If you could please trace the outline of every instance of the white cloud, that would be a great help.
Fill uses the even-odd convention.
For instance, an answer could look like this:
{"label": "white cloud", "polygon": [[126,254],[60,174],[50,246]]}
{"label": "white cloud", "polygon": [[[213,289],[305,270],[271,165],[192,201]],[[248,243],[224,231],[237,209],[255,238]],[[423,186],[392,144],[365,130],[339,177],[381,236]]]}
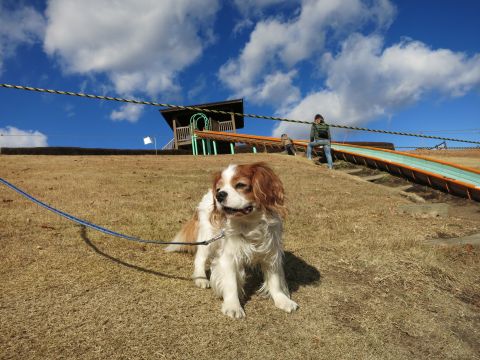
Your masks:
{"label": "white cloud", "polygon": [[[326,75],[326,88],[308,95],[291,110],[282,112],[282,116],[303,120],[312,120],[314,113],[320,113],[326,116],[327,122],[350,125],[357,125],[380,116],[390,116],[395,112],[420,100],[426,94],[435,92],[445,97],[458,97],[475,88],[480,89],[480,54],[471,56],[445,49],[433,50],[423,43],[416,41],[406,40],[384,49],[383,38],[377,35],[369,36],[354,34],[343,43],[341,51],[338,55],[325,54],[322,60],[322,67]],[[274,131],[275,136],[285,132],[298,137],[305,137],[310,129],[306,126],[281,123]]]}
{"label": "white cloud", "polygon": [[0,2],[0,74],[2,73],[5,60],[14,56],[18,47],[22,45],[31,45],[38,42],[42,39],[45,27],[45,21],[42,15],[37,12],[34,8],[28,6],[11,10],[7,8],[5,3]]}
{"label": "white cloud", "polygon": [[38,131],[28,130],[21,130],[17,128],[10,126],[6,126],[6,128],[0,128],[0,147],[44,147],[48,146],[47,140],[47,136]]}
{"label": "white cloud", "polygon": [[246,17],[253,16],[258,16],[262,14],[264,10],[270,7],[275,6],[280,6],[285,5],[289,3],[299,3],[301,0],[234,0],[234,3],[237,8],[242,14],[242,15]]}
{"label": "white cloud", "polygon": [[259,103],[268,103],[281,108],[285,108],[296,102],[300,99],[300,92],[298,88],[293,85],[293,79],[297,73],[294,69],[291,72],[285,73],[279,72],[272,74],[266,76],[264,82],[257,87],[254,91],[256,95],[256,101]]}
{"label": "white cloud", "polygon": [[121,106],[119,110],[115,110],[111,113],[110,118],[115,121],[120,121],[125,120],[134,123],[137,121],[143,112],[143,108],[145,108],[141,105],[133,104],[125,104]]}
{"label": "white cloud", "polygon": [[251,28],[254,24],[254,23],[251,19],[247,18],[244,18],[237,22],[236,23],[234,26],[233,31],[232,31],[234,35],[237,35],[241,33],[245,30]]}
{"label": "white cloud", "polygon": [[[178,92],[177,75],[195,61],[213,40],[211,22],[219,7],[218,0],[192,1],[182,0],[134,0],[129,1],[99,0],[50,0],[46,12],[48,20],[44,45],[46,53],[58,59],[65,72],[80,74],[106,74],[117,92],[123,95],[141,92],[155,98],[161,91],[163,99]],[[125,106],[116,113],[128,113],[127,119],[134,111]],[[112,114],[112,117],[122,118],[119,114]]]}
{"label": "white cloud", "polygon": [[304,0],[299,14],[285,21],[275,18],[271,18],[258,22],[251,34],[249,40],[237,58],[231,59],[219,69],[219,79],[234,93],[234,97],[246,97],[255,103],[259,97],[255,89],[259,89],[258,85],[270,79],[276,79],[270,75],[280,71],[287,72],[300,62],[311,59],[323,51],[327,37],[336,38],[344,35],[369,23],[373,23],[377,29],[388,26],[395,13],[395,9],[388,0],[377,0],[369,1],[369,6],[365,1],[359,0],[327,1]]}

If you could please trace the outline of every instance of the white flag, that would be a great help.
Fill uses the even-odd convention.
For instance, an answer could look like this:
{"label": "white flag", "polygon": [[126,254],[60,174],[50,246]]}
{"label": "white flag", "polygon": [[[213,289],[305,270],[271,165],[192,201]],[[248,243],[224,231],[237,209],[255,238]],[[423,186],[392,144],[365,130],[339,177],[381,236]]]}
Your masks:
{"label": "white flag", "polygon": [[145,145],[150,144],[153,142],[151,137],[147,136],[149,137],[146,137],[142,140],[144,140],[144,143]]}

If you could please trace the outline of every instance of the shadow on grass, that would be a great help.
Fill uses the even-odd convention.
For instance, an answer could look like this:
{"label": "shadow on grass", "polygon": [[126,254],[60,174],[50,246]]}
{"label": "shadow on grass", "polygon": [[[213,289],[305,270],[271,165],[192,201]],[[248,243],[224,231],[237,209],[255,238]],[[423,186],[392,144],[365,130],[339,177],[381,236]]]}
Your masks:
{"label": "shadow on grass", "polygon": [[182,277],[163,273],[153,270],[145,268],[140,267],[140,266],[128,263],[120,259],[114,257],[104,252],[95,246],[92,241],[88,238],[86,228],[83,226],[81,226],[80,234],[82,239],[88,247],[89,247],[96,253],[118,264],[134,270],[139,271],[150,274],[167,278],[175,279],[180,280],[192,281],[191,278]]}
{"label": "shadow on grass", "polygon": [[[284,264],[286,279],[290,293],[296,292],[301,286],[311,285],[316,286],[321,282],[321,274],[316,268],[310,265],[290,252],[286,251],[285,253]],[[245,288],[245,301],[250,300],[251,296],[261,287],[263,280],[263,275],[259,269],[256,269],[249,274]]]}
{"label": "shadow on grass", "polygon": [[319,271],[314,267],[310,265],[304,261],[300,258],[296,257],[292,252],[285,252],[285,257],[284,261],[286,278],[290,292],[294,292],[298,290],[301,286],[310,285],[319,285],[321,279],[321,275]]}

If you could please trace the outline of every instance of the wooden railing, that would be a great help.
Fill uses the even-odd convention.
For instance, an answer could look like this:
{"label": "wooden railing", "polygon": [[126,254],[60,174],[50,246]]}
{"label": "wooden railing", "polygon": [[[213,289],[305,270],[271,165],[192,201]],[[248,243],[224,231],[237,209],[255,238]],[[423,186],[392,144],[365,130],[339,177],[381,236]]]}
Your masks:
{"label": "wooden railing", "polygon": [[223,132],[232,131],[234,130],[233,125],[231,121],[226,121],[222,122],[218,122],[219,127],[218,130],[219,131]]}
{"label": "wooden railing", "polygon": [[[185,126],[183,127],[176,127],[175,129],[176,135],[177,145],[189,144],[191,143],[191,139],[190,126]],[[218,122],[218,131],[223,132],[235,132],[235,129],[231,121],[224,121],[222,122]],[[171,148],[175,147],[175,143],[173,143]]]}
{"label": "wooden railing", "polygon": [[188,126],[184,127],[177,127],[176,130],[177,140],[179,143],[184,142],[190,142],[191,140],[190,127]]}

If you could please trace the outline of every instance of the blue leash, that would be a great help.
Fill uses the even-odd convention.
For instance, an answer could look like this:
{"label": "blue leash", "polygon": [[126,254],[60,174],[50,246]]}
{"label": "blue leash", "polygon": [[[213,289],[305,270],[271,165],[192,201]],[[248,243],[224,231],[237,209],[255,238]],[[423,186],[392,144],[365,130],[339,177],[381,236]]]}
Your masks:
{"label": "blue leash", "polygon": [[169,242],[150,240],[145,240],[116,232],[91,223],[73,216],[60,210],[54,208],[42,202],[0,177],[0,182],[3,184],[29,200],[69,220],[84,226],[111,236],[117,237],[132,241],[143,243],[163,245],[191,245],[189,246],[207,245],[224,237],[223,229],[220,234],[208,240],[194,243],[180,242]]}

